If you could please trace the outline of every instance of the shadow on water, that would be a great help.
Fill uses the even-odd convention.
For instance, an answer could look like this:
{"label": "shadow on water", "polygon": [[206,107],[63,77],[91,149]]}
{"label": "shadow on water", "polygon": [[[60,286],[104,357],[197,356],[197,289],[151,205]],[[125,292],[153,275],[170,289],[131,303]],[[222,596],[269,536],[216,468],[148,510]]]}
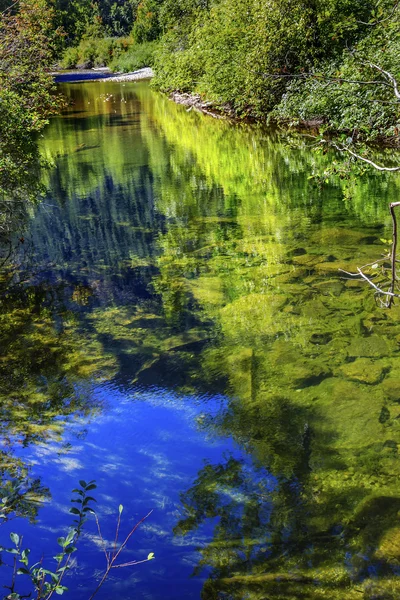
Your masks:
{"label": "shadow on water", "polygon": [[[103,596],[156,598],[255,599],[395,599],[399,592],[400,531],[399,460],[400,424],[399,309],[379,311],[369,290],[340,277],[339,268],[350,270],[374,259],[385,250],[381,238],[389,238],[386,203],[397,191],[397,180],[365,177],[354,187],[352,201],[343,201],[340,184],[318,188],[309,177],[313,169],[323,169],[328,157],[292,148],[260,130],[220,122],[184,110],[151,91],[147,84],[97,83],[63,87],[72,102],[67,114],[50,122],[41,150],[55,165],[42,176],[49,195],[35,213],[10,262],[15,268],[2,276],[0,296],[0,364],[4,481],[14,478],[10,468],[39,483],[42,496],[52,495],[52,502],[19,513],[39,518],[36,531],[18,521],[27,539],[37,533],[49,549],[53,533],[66,523],[65,492],[81,477],[96,478],[105,535],[112,539],[112,507],[121,503],[138,517],[155,507],[154,515],[135,539],[137,554],[155,551],[157,560],[130,574],[116,574]],[[73,598],[86,599],[92,574],[103,566],[92,541],[96,536],[89,527],[77,578],[68,582]]]}

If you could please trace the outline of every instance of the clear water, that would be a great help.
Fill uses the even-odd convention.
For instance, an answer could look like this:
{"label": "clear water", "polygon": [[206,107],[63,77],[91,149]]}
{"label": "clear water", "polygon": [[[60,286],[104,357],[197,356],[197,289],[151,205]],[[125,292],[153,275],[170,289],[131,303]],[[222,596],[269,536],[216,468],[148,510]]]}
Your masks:
{"label": "clear water", "polygon": [[[364,284],[344,279],[338,269],[352,270],[381,256],[391,235],[386,203],[399,196],[397,179],[366,176],[351,184],[344,200],[342,182],[316,185],[310,175],[323,172],[332,158],[282,142],[277,134],[215,120],[173,104],[143,83],[95,83],[63,85],[63,91],[72,101],[66,113],[50,123],[40,146],[54,166],[43,175],[48,195],[32,213],[25,229],[13,241],[13,252],[0,279],[0,369],[2,494],[20,482],[17,516],[1,525],[1,544],[7,546],[10,531],[18,531],[37,560],[43,554],[50,569],[58,538],[69,528],[71,491],[81,479],[96,479],[96,506],[105,540],[112,546],[119,504],[123,505],[121,536],[153,509],[129,542],[123,561],[141,560],[154,551],[155,561],[113,571],[97,597],[129,599],[310,599],[397,598],[399,593],[400,529],[399,457],[400,419],[399,309],[382,310]],[[88,521],[66,583],[74,600],[88,599],[106,565],[93,519]],[[0,567],[1,584],[8,584],[9,571]]]}

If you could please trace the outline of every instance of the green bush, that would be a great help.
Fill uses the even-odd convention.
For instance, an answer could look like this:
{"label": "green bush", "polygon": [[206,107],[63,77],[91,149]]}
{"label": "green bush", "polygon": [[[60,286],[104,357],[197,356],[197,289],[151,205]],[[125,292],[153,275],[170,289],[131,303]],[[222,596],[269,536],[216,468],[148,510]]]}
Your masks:
{"label": "green bush", "polygon": [[[160,23],[165,33],[161,38],[154,65],[156,74],[154,85],[165,91],[172,89],[197,92],[220,106],[228,104],[238,115],[265,118],[280,102],[292,80],[290,76],[301,77],[301,73],[319,69],[321,64],[336,64],[340,61],[345,47],[353,47],[372,30],[366,23],[377,18],[370,5],[361,0],[304,0],[300,2],[293,0],[271,0],[267,2],[256,2],[252,0],[221,0],[214,2],[203,0],[165,0],[160,11]],[[388,0],[382,0],[382,18],[391,12],[391,5]],[[389,27],[386,18],[383,26]]]}
{"label": "green bush", "polygon": [[134,44],[125,52],[115,56],[110,66],[113,71],[126,72],[134,71],[141,68],[152,66],[154,62],[155,53],[157,48],[157,43],[153,41],[154,42],[147,42],[140,44]]}
{"label": "green bush", "polygon": [[71,47],[66,49],[63,55],[60,63],[62,68],[67,69],[74,68],[78,63],[79,65],[79,52],[77,47]]}
{"label": "green bush", "polygon": [[[361,41],[352,53],[345,51],[339,60],[326,61],[318,65],[314,76],[303,79],[291,81],[280,102],[269,116],[275,120],[296,125],[315,119],[324,119],[324,129],[332,131],[356,132],[357,136],[367,140],[382,137],[395,137],[400,127],[400,120],[397,101],[392,87],[370,63],[378,65],[392,74],[398,79],[400,75],[400,42],[386,24],[382,31],[377,28],[368,36]],[[359,81],[378,81],[378,84],[364,85],[353,83]]]}
{"label": "green bush", "polygon": [[82,66],[86,68],[99,67],[108,66],[115,59],[122,55],[130,46],[134,42],[129,38],[100,38],[88,37],[81,40],[78,46],[69,48],[65,51],[61,60],[61,67],[67,69]]}

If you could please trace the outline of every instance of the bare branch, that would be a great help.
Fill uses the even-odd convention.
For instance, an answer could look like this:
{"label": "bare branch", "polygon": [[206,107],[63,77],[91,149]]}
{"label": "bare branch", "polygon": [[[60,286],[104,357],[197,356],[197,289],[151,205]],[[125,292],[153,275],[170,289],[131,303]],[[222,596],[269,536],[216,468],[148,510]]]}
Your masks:
{"label": "bare branch", "polygon": [[361,277],[366,281],[380,294],[392,297],[399,297],[400,299],[400,295],[390,291],[385,291],[380,288],[370,279],[362,272],[360,268],[357,268],[357,273],[351,273],[341,269],[338,270],[352,277]]}
{"label": "bare branch", "polygon": [[386,71],[378,65],[369,61],[359,61],[373,68],[379,72],[387,79],[394,91],[396,97],[400,102],[400,93],[397,80],[396,79],[390,72]]}
{"label": "bare branch", "polygon": [[12,4],[3,11],[0,14],[0,16],[4,15],[14,7],[19,1],[20,0],[15,0]]}
{"label": "bare branch", "polygon": [[[400,166],[394,167],[387,167],[381,166],[375,163],[371,160],[364,157],[354,152],[347,146],[340,146],[334,142],[330,142],[330,145],[335,148],[339,151],[348,153],[357,159],[362,161],[370,165],[379,171],[386,172],[396,172],[400,171]],[[326,140],[323,141],[326,143]]]}

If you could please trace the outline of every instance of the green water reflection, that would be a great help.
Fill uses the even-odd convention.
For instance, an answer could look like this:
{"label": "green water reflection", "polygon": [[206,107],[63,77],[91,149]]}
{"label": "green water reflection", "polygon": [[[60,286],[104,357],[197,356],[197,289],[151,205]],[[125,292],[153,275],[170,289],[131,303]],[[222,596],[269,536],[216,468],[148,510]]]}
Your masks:
{"label": "green water reflection", "polygon": [[[95,414],[101,407],[88,404],[85,388],[97,380],[114,378],[122,387],[156,385],[184,393],[221,392],[230,396],[229,406],[216,417],[208,417],[206,404],[198,426],[215,435],[232,437],[260,471],[265,469],[277,479],[272,493],[261,482],[250,482],[241,462],[228,457],[224,463],[204,466],[190,488],[182,491],[182,517],[176,525],[176,536],[183,536],[218,516],[213,538],[202,550],[199,568],[210,568],[202,598],[366,599],[399,597],[400,509],[399,467],[400,419],[400,308],[382,312],[370,291],[357,282],[341,279],[338,268],[349,270],[380,257],[385,248],[380,239],[390,237],[386,203],[397,196],[399,184],[395,178],[365,177],[354,184],[351,201],[343,201],[340,184],[317,188],[308,177],[316,170],[323,170],[331,158],[287,146],[274,135],[190,113],[149,90],[148,85],[99,83],[64,87],[74,102],[65,116],[52,121],[42,147],[55,166],[44,178],[60,211],[42,210],[30,228],[37,269],[26,282],[7,281],[0,296],[1,343],[0,360],[2,434],[27,444],[61,434],[67,420],[78,413]],[[5,480],[13,452],[4,450],[2,473]]]}

